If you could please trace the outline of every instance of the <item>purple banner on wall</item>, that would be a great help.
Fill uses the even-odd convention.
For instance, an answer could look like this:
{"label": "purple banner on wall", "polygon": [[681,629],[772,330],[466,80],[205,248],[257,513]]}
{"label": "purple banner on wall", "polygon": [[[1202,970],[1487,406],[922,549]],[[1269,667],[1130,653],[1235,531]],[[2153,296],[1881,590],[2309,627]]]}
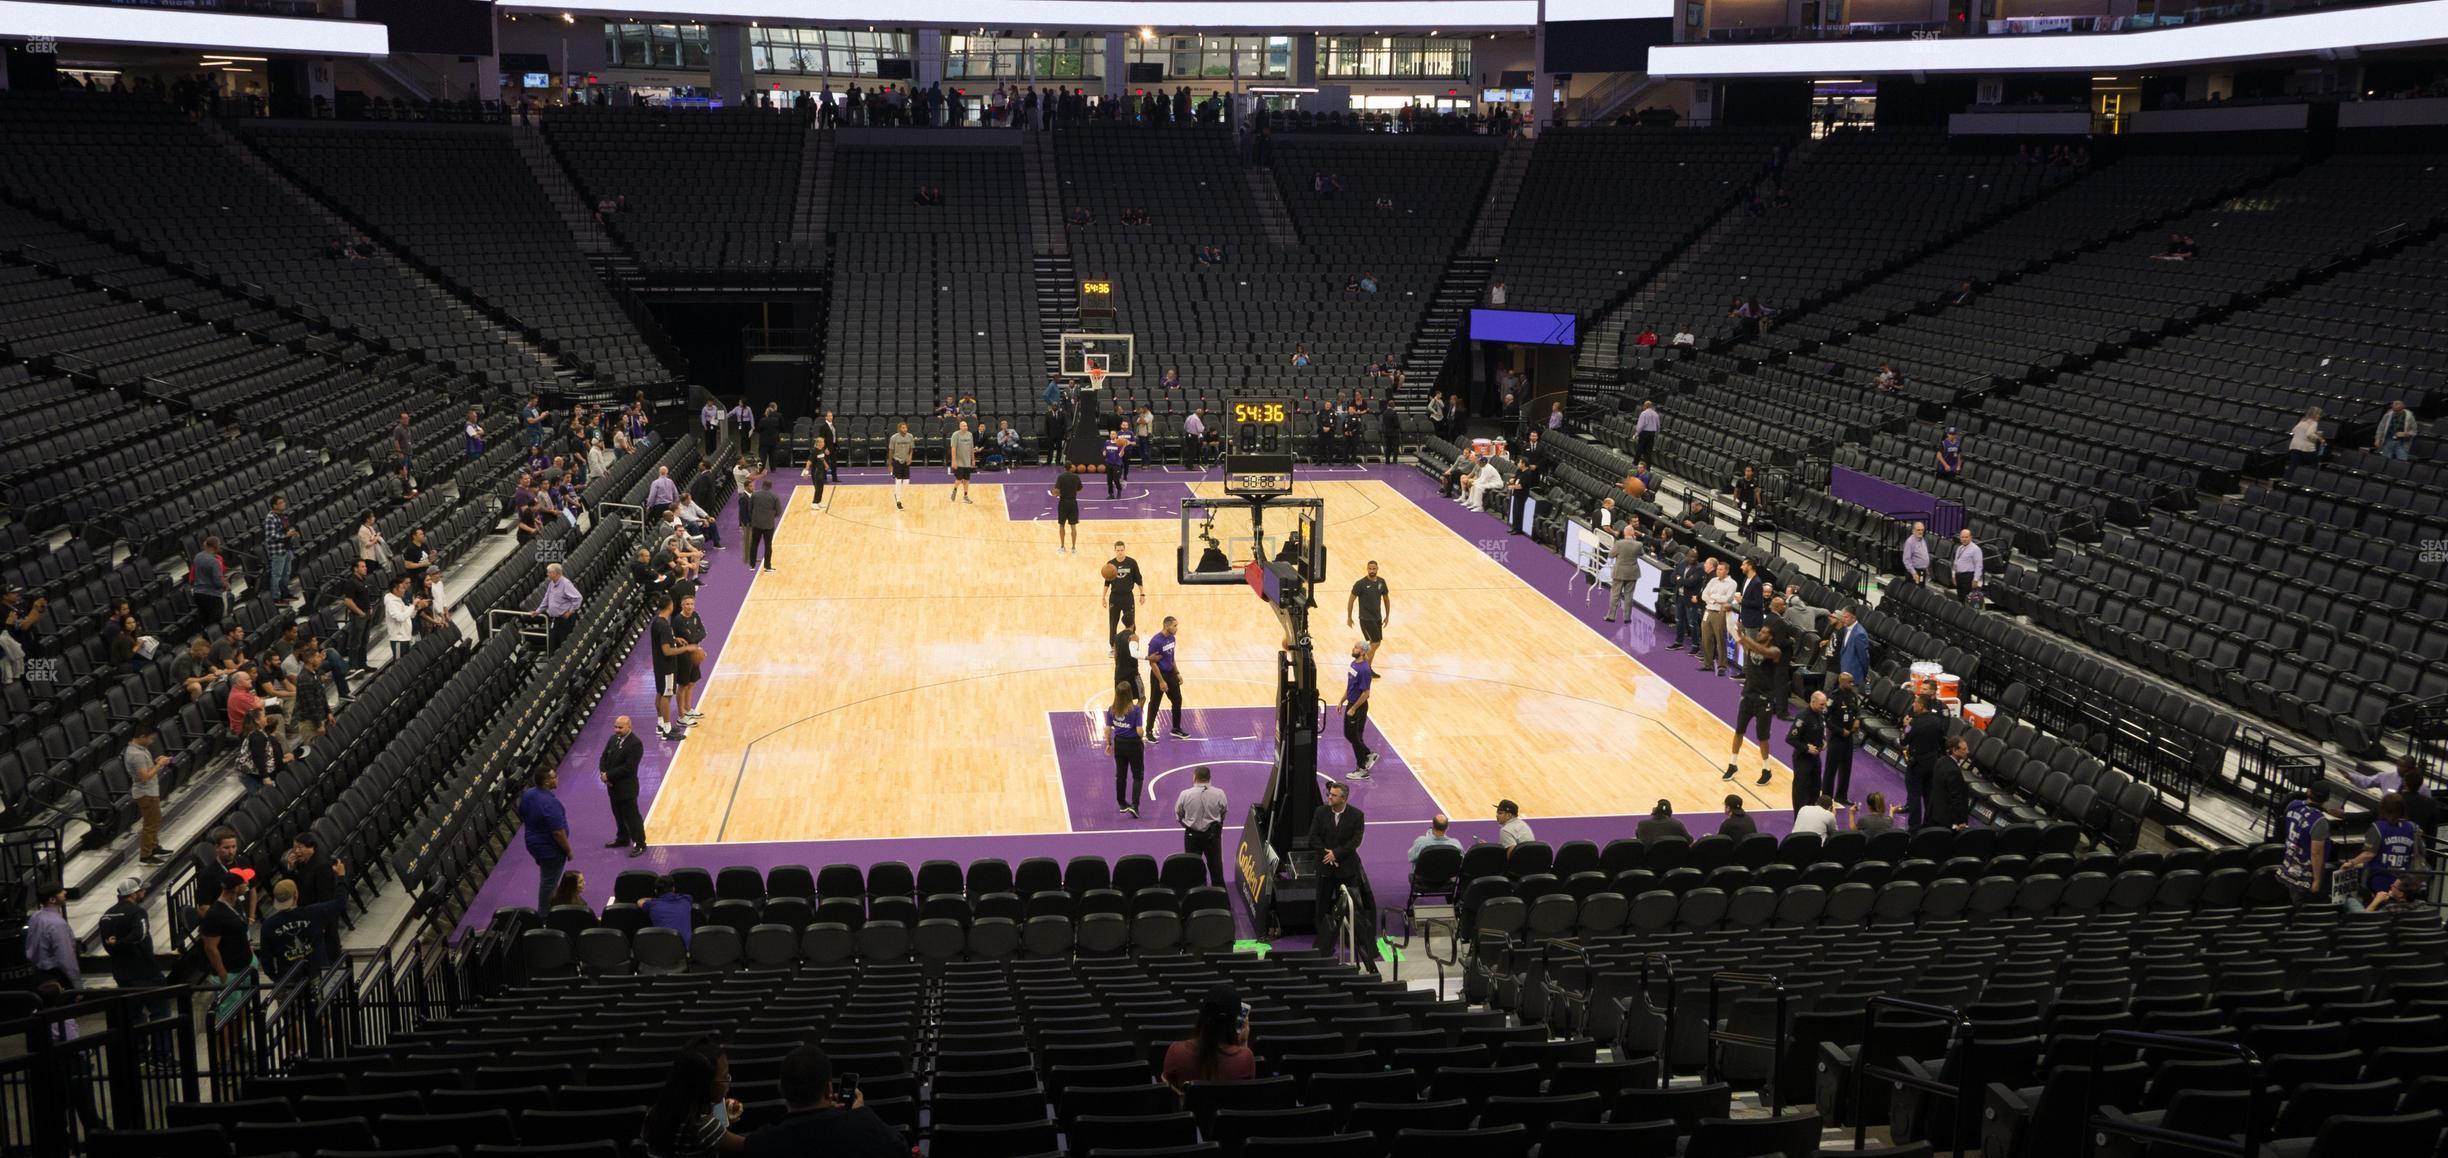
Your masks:
{"label": "purple banner on wall", "polygon": [[1938,498],[1925,492],[1840,465],[1832,467],[1830,492],[1833,497],[1900,520],[1924,519],[1929,522],[1931,532],[1941,538],[1952,537],[1964,524],[1963,509],[1959,504]]}

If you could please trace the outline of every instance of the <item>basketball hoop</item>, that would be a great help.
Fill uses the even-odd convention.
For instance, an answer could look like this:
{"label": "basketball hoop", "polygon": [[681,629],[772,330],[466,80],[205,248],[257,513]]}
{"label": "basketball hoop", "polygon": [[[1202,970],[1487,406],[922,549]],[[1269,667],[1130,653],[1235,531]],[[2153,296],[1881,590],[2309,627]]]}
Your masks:
{"label": "basketball hoop", "polygon": [[1100,389],[1107,375],[1107,370],[1104,366],[1091,364],[1087,369],[1087,374],[1090,390]]}

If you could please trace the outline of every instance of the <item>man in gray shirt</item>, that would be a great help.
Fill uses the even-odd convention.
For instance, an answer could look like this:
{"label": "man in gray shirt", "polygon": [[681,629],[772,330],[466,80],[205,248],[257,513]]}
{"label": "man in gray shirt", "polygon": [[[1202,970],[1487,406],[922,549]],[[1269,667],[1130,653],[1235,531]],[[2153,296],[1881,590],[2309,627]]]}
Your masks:
{"label": "man in gray shirt", "polygon": [[761,557],[763,569],[769,573],[777,569],[773,565],[773,540],[782,510],[781,498],[773,493],[771,479],[758,479],[756,491],[742,500],[750,534],[745,561],[751,569],[757,568]]}
{"label": "man in gray shirt", "polygon": [[1639,560],[1644,541],[1641,518],[1632,514],[1620,529],[1619,536],[1611,548],[1609,564],[1610,596],[1605,620],[1612,623],[1619,615],[1628,623],[1636,606],[1635,595],[1641,571]]}
{"label": "man in gray shirt", "polygon": [[1518,806],[1510,798],[1498,802],[1495,808],[1496,818],[1500,824],[1499,835],[1500,842],[1509,855],[1519,844],[1536,839],[1530,826],[1520,818]]}
{"label": "man in gray shirt", "polygon": [[976,466],[976,443],[967,420],[963,418],[948,439],[949,453],[954,480],[950,496],[964,503],[973,503],[970,493],[970,480]]}
{"label": "man in gray shirt", "polygon": [[161,823],[161,775],[171,762],[169,756],[156,756],[148,746],[155,734],[155,728],[139,723],[122,754],[122,764],[130,784],[130,795],[141,816],[139,843],[140,863],[150,866],[160,864],[164,859],[159,842]]}
{"label": "man in gray shirt", "polygon": [[1206,861],[1211,884],[1221,887],[1225,882],[1221,851],[1222,847],[1221,833],[1228,807],[1227,794],[1211,785],[1212,772],[1208,766],[1200,766],[1193,771],[1193,784],[1178,795],[1176,806],[1177,821],[1183,829],[1185,851],[1202,855]]}
{"label": "man in gray shirt", "polygon": [[1959,597],[1969,600],[1972,592],[1979,588],[1984,578],[1984,554],[1970,528],[1958,531],[1957,545],[1952,558],[1954,587]]}
{"label": "man in gray shirt", "polygon": [[903,509],[903,500],[914,455],[915,441],[906,422],[897,424],[896,432],[888,438],[888,459],[892,473],[896,510]]}

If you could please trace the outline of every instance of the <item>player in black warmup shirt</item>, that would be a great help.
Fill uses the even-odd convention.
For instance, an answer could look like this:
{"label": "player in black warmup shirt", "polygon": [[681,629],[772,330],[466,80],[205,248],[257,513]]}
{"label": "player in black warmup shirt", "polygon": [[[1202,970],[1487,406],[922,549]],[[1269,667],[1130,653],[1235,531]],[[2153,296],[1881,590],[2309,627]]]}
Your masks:
{"label": "player in black warmup shirt", "polygon": [[1125,553],[1125,544],[1118,540],[1114,544],[1114,558],[1108,563],[1115,571],[1114,578],[1104,580],[1109,612],[1108,633],[1110,639],[1120,625],[1135,628],[1135,604],[1145,600],[1144,575],[1138,563]]}
{"label": "player in black warmup shirt", "polygon": [[1744,687],[1737,715],[1732,749],[1722,779],[1731,781],[1738,773],[1736,759],[1739,755],[1745,726],[1756,720],[1760,773],[1756,783],[1764,786],[1771,782],[1772,774],[1768,764],[1768,740],[1771,720],[1776,716],[1777,704],[1788,698],[1790,679],[1770,630],[1764,625],[1742,640],[1744,655]]}
{"label": "player in black warmup shirt", "polygon": [[1077,472],[1066,470],[1055,479],[1053,493],[1058,499],[1057,515],[1058,529],[1058,551],[1068,550],[1072,554],[1077,554],[1077,536],[1080,519],[1079,497],[1084,485]]}
{"label": "player in black warmup shirt", "polygon": [[1356,581],[1347,600],[1347,627],[1352,625],[1356,609],[1358,626],[1372,656],[1382,642],[1385,614],[1390,608],[1390,591],[1384,579],[1380,577],[1378,561],[1369,560],[1364,578]]}

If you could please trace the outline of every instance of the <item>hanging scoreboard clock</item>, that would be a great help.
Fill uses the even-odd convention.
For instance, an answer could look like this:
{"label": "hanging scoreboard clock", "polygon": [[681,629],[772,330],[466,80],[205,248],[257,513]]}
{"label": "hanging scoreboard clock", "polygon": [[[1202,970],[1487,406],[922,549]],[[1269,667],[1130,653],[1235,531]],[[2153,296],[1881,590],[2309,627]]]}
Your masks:
{"label": "hanging scoreboard clock", "polygon": [[1287,399],[1236,399],[1227,405],[1224,493],[1240,497],[1266,498],[1290,494],[1293,486],[1292,424],[1295,415]]}

